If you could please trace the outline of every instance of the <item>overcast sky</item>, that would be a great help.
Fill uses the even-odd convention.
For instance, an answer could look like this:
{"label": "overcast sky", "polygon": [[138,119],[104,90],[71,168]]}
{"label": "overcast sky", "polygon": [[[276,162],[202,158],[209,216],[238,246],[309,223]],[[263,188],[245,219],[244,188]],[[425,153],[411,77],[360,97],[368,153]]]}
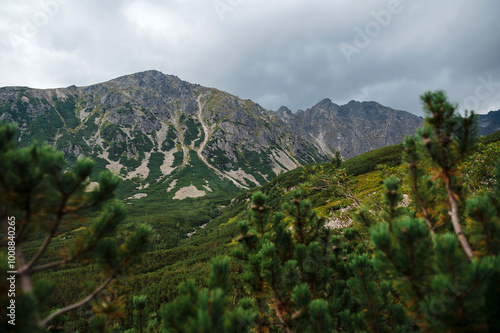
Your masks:
{"label": "overcast sky", "polygon": [[153,69],[177,76],[186,81],[220,89],[243,98],[249,98],[266,108],[274,110],[285,104],[293,111],[310,107],[326,97],[335,103],[344,104],[351,100],[376,101],[384,105],[422,115],[419,95],[428,90],[444,89],[452,100],[480,113],[500,109],[500,1],[496,0],[275,0],[140,0],[85,1],[67,0],[3,0],[0,10],[0,86],[16,85],[43,88],[89,85],[132,73]]}

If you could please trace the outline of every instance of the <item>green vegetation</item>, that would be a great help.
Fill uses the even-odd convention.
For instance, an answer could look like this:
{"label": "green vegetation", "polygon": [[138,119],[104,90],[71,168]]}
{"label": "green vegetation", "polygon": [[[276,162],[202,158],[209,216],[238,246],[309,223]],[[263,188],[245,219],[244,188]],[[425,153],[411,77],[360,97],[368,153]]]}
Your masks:
{"label": "green vegetation", "polygon": [[79,137],[89,140],[94,133],[96,133],[98,129],[98,127],[95,123],[96,119],[98,119],[98,114],[94,112],[85,122],[85,123],[82,128],[79,129],[75,134]]}
{"label": "green vegetation", "polygon": [[[276,176],[271,166],[270,152],[264,153],[259,153],[255,151],[251,151],[243,149],[241,154],[238,157],[238,167],[247,173],[253,175],[260,184],[264,184],[267,182],[264,177],[259,174],[265,175],[269,179],[273,178]],[[250,169],[250,166],[254,168]]]}
{"label": "green vegetation", "polygon": [[375,170],[376,166],[383,164],[392,167],[400,165],[401,161],[402,145],[398,144],[399,145],[394,145],[377,149],[355,157],[350,159],[343,163],[342,167],[346,169],[347,174],[355,176],[368,173]]}
{"label": "green vegetation", "polygon": [[[225,258],[212,263],[212,278],[217,275],[219,283],[209,280],[209,290],[197,291],[194,281],[181,284],[179,299],[162,307],[154,325],[173,332],[195,331],[218,332],[235,328],[231,320],[238,313],[240,331],[263,330],[320,332],[341,331],[495,331],[500,329],[498,318],[500,291],[500,192],[500,160],[495,171],[495,179],[489,191],[479,197],[466,199],[463,195],[463,186],[457,173],[475,147],[475,115],[463,118],[454,114],[455,106],[448,103],[443,92],[434,92],[421,96],[428,114],[425,127],[414,136],[408,137],[404,142],[405,184],[393,177],[383,182],[384,194],[376,204],[381,210],[376,214],[367,199],[355,215],[357,221],[350,227],[334,230],[325,228],[325,219],[317,216],[311,201],[303,199],[302,191],[291,192],[291,202],[282,208],[284,212],[270,216],[269,198],[260,192],[253,194],[249,221],[239,222],[239,247],[232,255],[242,261],[245,268],[237,281],[232,284],[243,285],[247,294],[233,310],[225,304],[226,282],[229,267]],[[305,167],[301,176],[309,180],[302,184],[306,190],[334,191],[359,205],[360,201],[353,194],[347,176],[333,165],[311,166],[312,176]],[[409,204],[401,205],[400,185],[411,190],[413,201]],[[500,152],[493,148],[479,151],[498,161]],[[285,189],[276,189],[270,182],[268,192],[281,191],[281,198],[288,196]]]}
{"label": "green vegetation", "polygon": [[149,171],[150,169],[149,174],[145,181],[148,182],[154,182],[163,177],[163,174],[160,168],[163,163],[164,159],[164,154],[157,152],[152,152],[150,158],[148,165]]}
{"label": "green vegetation", "polygon": [[80,119],[76,113],[76,105],[75,100],[73,96],[68,96],[63,100],[54,97],[53,101],[56,109],[64,120],[67,127],[73,129],[77,127],[80,123]]}
{"label": "green vegetation", "polygon": [[[242,192],[227,180],[223,180],[202,162],[194,151],[190,151],[190,164],[163,177],[160,170],[164,155],[153,151],[148,166],[150,173],[146,179],[125,180],[116,190],[119,197],[128,198],[134,192],[148,195],[140,199],[126,199],[130,217],[116,226],[115,243],[122,243],[141,222],[152,226],[151,247],[140,266],[133,267],[130,275],[103,291],[98,302],[83,307],[57,323],[67,331],[119,332],[121,328],[133,332],[238,331],[303,332],[360,331],[401,332],[424,331],[500,331],[497,316],[500,296],[499,247],[500,167],[494,168],[500,156],[499,132],[474,142],[474,116],[463,118],[454,115],[454,108],[440,91],[422,97],[429,112],[425,127],[399,145],[378,149],[344,162],[337,158],[330,163],[309,164],[279,175],[263,186]],[[95,281],[101,270],[99,265],[82,260],[67,263],[62,269],[38,272],[32,276],[33,283],[51,281],[58,286],[43,307],[44,313],[77,301],[97,287],[86,281]],[[68,252],[68,245],[86,234],[88,226],[81,219],[72,219],[63,224],[39,262],[43,265]],[[31,258],[43,243],[43,228],[38,228],[23,246],[24,255]],[[179,190],[191,185],[207,194],[199,198],[173,199]],[[262,161],[266,156],[245,151],[234,167],[241,168],[240,162]],[[175,147],[175,133],[172,126],[163,145],[165,151]],[[224,165],[232,161],[216,150],[210,157]],[[135,136],[135,146],[150,147],[147,137]],[[105,170],[104,160],[96,159],[95,170]],[[184,153],[177,151],[174,166],[180,165]],[[110,138],[121,133],[112,126],[107,134]],[[91,210],[89,218],[98,216],[97,210]],[[269,176],[269,167],[258,171]],[[133,166],[120,155],[120,162]],[[98,257],[95,249],[87,258]]]}
{"label": "green vegetation", "polygon": [[[40,100],[26,97],[24,93],[20,92],[15,100],[5,105],[0,109],[0,113],[9,112],[14,122],[21,124],[26,124],[29,132],[29,139],[23,140],[23,145],[28,145],[34,141],[47,142],[52,142],[57,133],[58,129],[62,129],[64,127],[61,118],[50,104],[44,99]],[[42,112],[34,110],[30,103],[34,105],[39,106]],[[17,135],[19,138],[19,133]]]}
{"label": "green vegetation", "polygon": [[[198,121],[190,117],[185,122],[186,130],[184,134],[184,138],[186,146],[187,145],[189,145],[195,140],[199,137],[200,133],[201,126]],[[197,144],[199,145],[203,139],[202,137]]]}
{"label": "green vegetation", "polygon": [[10,112],[12,107],[13,103],[8,103],[4,104],[4,105],[0,107],[0,115],[2,115],[7,112]]}
{"label": "green vegetation", "polygon": [[[141,253],[145,251],[151,231],[151,227],[144,225],[138,226],[134,232],[124,239],[113,237],[119,224],[125,219],[126,213],[124,205],[114,198],[119,179],[109,172],[100,174],[99,186],[89,192],[85,190],[89,183],[88,178],[93,170],[93,162],[86,158],[81,158],[68,168],[62,154],[45,144],[33,144],[24,148],[18,148],[14,140],[15,130],[13,126],[0,124],[0,158],[3,162],[0,177],[0,199],[2,250],[0,257],[2,280],[7,282],[7,271],[18,270],[15,279],[21,281],[16,288],[8,287],[0,296],[0,302],[5,310],[14,300],[18,315],[12,317],[2,316],[2,331],[8,331],[15,326],[16,332],[38,332],[47,327],[56,327],[65,321],[65,314],[78,309],[94,298],[115,279],[126,276],[132,266],[137,263]],[[60,291],[55,295],[67,297],[57,299],[57,305],[50,303],[53,291],[73,286],[73,264],[77,262],[91,262],[94,267],[92,279],[97,284],[93,290],[76,296],[81,299],[77,302]],[[67,237],[71,239],[63,244],[57,240],[59,233],[66,233],[78,226],[82,227],[80,232]],[[64,270],[64,280],[56,284],[52,278]],[[101,278],[95,279],[98,272],[102,274]],[[76,275],[82,275],[80,270]]]}
{"label": "green vegetation", "polygon": [[[60,137],[58,137],[55,147],[60,150],[66,149],[72,146],[80,148],[79,147],[79,145],[81,141],[77,140],[73,134],[63,129],[62,132],[63,132]],[[67,159],[69,163],[73,163],[77,160],[77,156],[76,156],[72,154],[67,154]]]}
{"label": "green vegetation", "polygon": [[127,135],[121,130],[119,126],[107,122],[101,131],[101,136],[103,139],[103,148],[106,149],[109,147],[112,147],[108,150],[109,154],[109,158],[114,161],[119,161],[123,153],[127,151]]}
{"label": "green vegetation", "polygon": [[[399,166],[402,162],[402,157],[403,147],[401,143],[397,145],[394,145],[380,148],[360,155],[345,161],[342,165],[348,175],[352,175],[355,176],[368,173],[376,170],[377,166],[384,165],[387,167],[394,167]],[[500,141],[500,131],[495,132],[495,133],[479,138],[479,142],[483,145],[478,149],[481,149],[487,145],[494,142]]]}
{"label": "green vegetation", "polygon": [[175,146],[175,141],[177,137],[175,130],[175,128],[171,125],[168,126],[168,131],[166,137],[166,138],[162,144],[162,148],[164,151],[168,151],[174,148]]}
{"label": "green vegetation", "polygon": [[208,156],[208,160],[215,166],[220,170],[227,171],[229,171],[231,168],[228,167],[228,164],[233,163],[226,155],[224,151],[220,149],[214,149],[209,151]]}
{"label": "green vegetation", "polygon": [[500,131],[498,131],[489,135],[485,136],[479,138],[479,142],[483,144],[487,144],[500,141]]}

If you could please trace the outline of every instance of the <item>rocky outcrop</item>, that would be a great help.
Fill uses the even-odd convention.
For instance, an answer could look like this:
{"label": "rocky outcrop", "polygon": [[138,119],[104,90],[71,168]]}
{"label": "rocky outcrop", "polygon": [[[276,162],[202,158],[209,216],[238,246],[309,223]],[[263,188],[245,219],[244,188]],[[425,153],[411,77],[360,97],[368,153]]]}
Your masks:
{"label": "rocky outcrop", "polygon": [[[423,120],[407,112],[392,109],[373,102],[360,102],[352,101],[345,105],[338,105],[326,98],[307,110],[294,113],[285,106],[276,111],[268,111],[250,100],[244,100],[219,90],[185,82],[174,76],[155,71],[147,71],[120,77],[110,81],[84,87],[73,86],[55,89],[33,89],[25,87],[0,87],[0,119],[16,123],[20,132],[19,141],[22,146],[36,140],[45,141],[62,150],[70,160],[82,155],[92,157],[100,168],[106,168],[118,173],[125,179],[134,179],[143,189],[152,182],[165,183],[165,189],[174,184],[178,172],[184,168],[193,168],[189,175],[194,179],[200,175],[211,175],[238,187],[245,188],[266,183],[278,174],[305,163],[327,161],[338,149],[345,159],[380,147],[398,143],[422,124]],[[500,110],[478,117],[482,135],[500,129]]]}
{"label": "rocky outcrop", "polygon": [[[199,174],[207,174],[207,168],[217,173],[220,178],[242,188],[263,184],[280,173],[304,163],[323,161],[327,159],[311,142],[292,133],[282,121],[252,101],[244,100],[224,92],[183,81],[176,77],[156,71],[147,71],[121,77],[110,81],[89,86],[40,90],[23,87],[8,87],[0,89],[0,118],[17,123],[21,132],[20,141],[22,145],[35,140],[47,141],[64,152],[69,159],[75,159],[81,154],[89,156],[112,171],[120,173],[124,178],[137,178],[141,182],[156,180],[171,183],[176,171],[189,166],[197,166]],[[157,168],[156,179],[151,179],[155,173],[153,168]],[[163,161],[159,160],[158,154],[163,154]]]}
{"label": "rocky outcrop", "polygon": [[395,110],[381,105],[375,102],[360,102],[352,101],[345,105],[340,106],[334,103],[329,99],[324,99],[311,108],[304,111],[300,110],[294,114],[284,106],[274,113],[297,134],[302,137],[309,137],[314,144],[325,154],[332,156],[334,151],[338,149],[343,157],[350,158],[368,151],[385,146],[401,143],[405,136],[414,133],[415,129],[423,124],[423,119],[404,111]]}
{"label": "rocky outcrop", "polygon": [[483,115],[479,115],[478,119],[479,135],[484,136],[484,135],[488,135],[500,130],[500,110],[496,111],[492,111],[487,114]]}

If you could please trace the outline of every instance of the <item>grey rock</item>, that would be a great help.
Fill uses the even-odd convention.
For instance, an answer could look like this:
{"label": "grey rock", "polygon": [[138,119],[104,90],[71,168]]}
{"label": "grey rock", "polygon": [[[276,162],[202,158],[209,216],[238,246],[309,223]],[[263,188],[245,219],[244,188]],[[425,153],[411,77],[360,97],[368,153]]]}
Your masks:
{"label": "grey rock", "polygon": [[479,135],[484,136],[484,135],[488,135],[500,130],[500,110],[496,111],[491,111],[487,114],[483,115],[479,115],[478,119]]}
{"label": "grey rock", "polygon": [[[292,157],[305,163],[327,161],[334,150],[339,150],[346,159],[379,147],[401,142],[406,135],[411,134],[423,123],[422,119],[404,111],[394,110],[374,102],[359,102],[353,101],[341,106],[326,98],[305,111],[301,110],[294,113],[284,106],[275,111],[269,111],[249,100],[244,100],[219,90],[185,82],[174,76],[155,71],[148,71],[120,77],[110,81],[84,87],[71,86],[67,88],[51,89],[32,89],[25,87],[0,87],[0,118],[17,123],[21,134],[21,145],[26,145],[34,139],[42,139],[52,142],[56,136],[69,135],[78,141],[77,145],[67,142],[63,150],[66,155],[77,156],[84,152],[95,158],[107,148],[124,164],[130,158],[137,166],[137,159],[145,154],[163,150],[158,135],[165,135],[165,131],[160,131],[166,124],[177,137],[172,139],[176,145],[184,144],[184,150],[196,150],[198,147],[188,147],[184,142],[187,135],[193,136],[193,132],[188,125],[188,119],[195,119],[194,123],[198,128],[198,138],[190,137],[191,141],[201,143],[204,137],[204,132],[198,120],[198,96],[204,104],[201,118],[211,133],[200,155],[220,170],[236,170],[243,169],[255,176],[260,177],[257,171],[267,173],[266,177],[271,180],[275,175],[271,167],[277,165],[272,153],[276,151],[284,151]],[[479,117],[482,133],[499,129],[500,110]],[[55,109],[55,105],[69,107],[74,103],[75,110],[59,109],[59,114]],[[60,117],[64,118],[66,126],[62,125]],[[82,115],[82,124],[78,115]]]}
{"label": "grey rock", "polygon": [[414,133],[415,129],[423,124],[423,119],[404,111],[395,110],[381,105],[375,102],[363,102],[351,101],[347,104],[340,106],[334,103],[329,99],[324,99],[309,109],[292,114],[289,110],[282,107],[275,114],[298,135],[302,137],[309,137],[312,142],[326,154],[330,154],[337,150],[346,158],[350,158],[368,151],[385,146],[401,143],[405,136]]}

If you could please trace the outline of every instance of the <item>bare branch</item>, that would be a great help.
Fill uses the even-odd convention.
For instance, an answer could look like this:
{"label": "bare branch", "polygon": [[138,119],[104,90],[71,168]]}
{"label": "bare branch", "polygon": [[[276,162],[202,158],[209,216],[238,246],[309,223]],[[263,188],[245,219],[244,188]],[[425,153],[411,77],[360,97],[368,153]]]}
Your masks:
{"label": "bare branch", "polygon": [[456,199],[455,194],[451,186],[451,179],[448,173],[444,172],[446,187],[448,194],[448,198],[451,206],[451,210],[449,212],[450,218],[451,216],[453,226],[459,240],[469,260],[473,260],[474,256],[473,252],[467,239],[463,233],[460,223],[459,217],[459,213],[458,204]]}
{"label": "bare branch", "polygon": [[103,284],[102,284],[84,299],[78,302],[56,311],[51,314],[41,321],[40,320],[40,325],[41,327],[45,327],[51,320],[60,315],[78,308],[84,305],[90,301],[110,283],[115,277],[116,276],[112,275],[105,280]]}
{"label": "bare branch", "polygon": [[52,262],[44,265],[37,266],[31,269],[30,270],[31,273],[33,273],[46,269],[50,268],[55,267],[61,266],[74,260],[78,257],[74,256],[69,259],[56,262]]}
{"label": "bare branch", "polygon": [[44,242],[35,255],[27,264],[20,267],[18,271],[21,274],[25,272],[29,272],[31,268],[40,258],[42,256],[49,245],[64,215],[64,209],[66,205],[67,197],[66,195],[62,201],[59,207],[56,220],[49,234],[46,238]]}
{"label": "bare branch", "polygon": [[[28,272],[24,271],[25,272],[20,272],[18,268],[18,274],[20,278],[21,282],[21,287],[23,291],[27,293],[32,292],[33,288],[32,287],[31,278]],[[18,266],[19,267],[21,267],[25,265],[24,254],[23,256],[21,248],[19,244],[16,244],[15,250],[15,254]]]}

